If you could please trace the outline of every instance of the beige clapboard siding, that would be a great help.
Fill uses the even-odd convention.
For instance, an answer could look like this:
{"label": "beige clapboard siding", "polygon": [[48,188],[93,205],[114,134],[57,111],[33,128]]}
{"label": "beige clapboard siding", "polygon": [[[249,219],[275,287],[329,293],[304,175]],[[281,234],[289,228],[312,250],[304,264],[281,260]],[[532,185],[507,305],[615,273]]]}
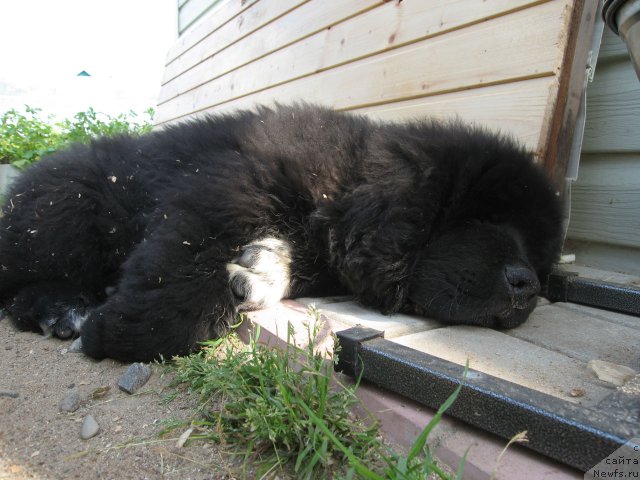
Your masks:
{"label": "beige clapboard siding", "polygon": [[202,39],[197,45],[187,50],[177,58],[166,65],[163,80],[163,84],[171,79],[178,76],[190,68],[234,43],[244,39],[258,29],[293,10],[309,0],[260,0],[251,7],[227,22],[211,34]]}
{"label": "beige clapboard siding", "polygon": [[357,113],[361,113],[376,119],[397,121],[410,120],[427,116],[444,120],[458,118],[497,131],[510,135],[516,138],[532,151],[536,151],[543,126],[543,119],[547,106],[550,89],[554,88],[557,81],[554,77],[544,77],[517,82],[416,99],[353,110]]}
{"label": "beige clapboard siding", "polygon": [[[162,104],[175,97],[207,83],[249,63],[313,35],[324,41],[326,36],[318,34],[351,17],[357,15],[381,4],[380,0],[325,0],[323,1],[312,1],[304,4],[256,31],[242,42],[236,42],[183,72],[178,77],[170,78],[165,74],[166,81],[163,85],[158,102]],[[277,56],[270,56],[268,62],[278,63]],[[314,52],[303,52],[304,57],[314,55]]]}
{"label": "beige clapboard siding", "polygon": [[[242,42],[237,43],[188,70],[162,87],[159,104],[197,88],[231,93],[236,97],[289,80],[305,76],[409,43],[456,29],[536,3],[532,0],[496,0],[487,3],[481,0],[440,0],[425,2],[415,0],[400,4],[394,2],[362,1],[325,0],[307,3],[256,32]],[[244,67],[226,76],[229,71],[243,65]],[[286,49],[275,51],[290,43]],[[265,56],[270,51],[275,53]]]}
{"label": "beige clapboard siding", "polygon": [[630,62],[627,58],[622,61],[609,62],[597,65],[594,81],[588,88],[587,95],[587,121],[584,134],[583,152],[640,152],[640,83]]}
{"label": "beige clapboard siding", "polygon": [[183,32],[193,24],[201,17],[211,9],[218,3],[225,0],[191,0],[183,1],[181,0],[179,4],[178,13],[178,29],[179,33]]}
{"label": "beige clapboard siding", "polygon": [[571,218],[568,235],[572,239],[632,247],[640,247],[640,154],[602,154],[598,155],[582,155],[578,181],[572,186],[572,203]]}
{"label": "beige clapboard siding", "polygon": [[235,99],[231,95],[204,89],[192,94],[182,95],[158,110],[159,124],[199,111],[213,109],[221,111],[263,103],[301,99],[326,104],[339,109],[346,109],[384,103],[536,77],[549,76],[557,74],[564,29],[570,9],[568,0],[549,2],[416,43],[319,73]]}
{"label": "beige clapboard siding", "polygon": [[181,35],[177,41],[169,50],[167,54],[166,61],[167,65],[190,49],[195,47],[204,39],[246,10],[252,7],[258,0],[227,0],[217,3],[213,8],[198,25],[193,27],[190,31]]}

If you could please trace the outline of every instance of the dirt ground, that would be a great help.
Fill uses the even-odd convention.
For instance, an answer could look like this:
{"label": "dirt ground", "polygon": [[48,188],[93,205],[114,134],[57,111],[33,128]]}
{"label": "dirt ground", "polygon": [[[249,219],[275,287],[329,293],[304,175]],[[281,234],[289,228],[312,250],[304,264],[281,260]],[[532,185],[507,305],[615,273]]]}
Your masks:
{"label": "dirt ground", "polygon": [[[65,351],[70,343],[32,333],[16,331],[6,318],[0,322],[0,432],[0,479],[222,479],[241,478],[239,466],[234,473],[227,455],[211,442],[193,441],[180,449],[175,443],[182,431],[178,430],[162,439],[157,435],[166,420],[192,418],[195,399],[183,394],[169,404],[161,402],[166,395],[174,390],[168,387],[171,378],[162,376],[162,369],[156,365],[148,383],[132,396],[117,388],[117,381],[129,365],[110,360],[94,361],[80,354]],[[80,439],[81,420],[89,413],[99,422],[100,430],[96,436],[87,440]],[[59,402],[74,389],[85,400],[75,412],[67,413],[59,411]],[[109,387],[104,395],[92,398],[92,392],[102,392]]]}

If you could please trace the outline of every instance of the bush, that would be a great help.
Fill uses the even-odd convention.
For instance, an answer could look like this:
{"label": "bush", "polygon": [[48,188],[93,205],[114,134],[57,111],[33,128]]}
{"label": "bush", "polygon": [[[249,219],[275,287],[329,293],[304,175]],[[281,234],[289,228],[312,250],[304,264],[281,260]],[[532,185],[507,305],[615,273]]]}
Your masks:
{"label": "bush", "polygon": [[92,108],[74,115],[73,119],[67,119],[57,122],[52,115],[43,118],[41,109],[35,108],[25,105],[24,112],[12,108],[1,115],[0,120],[0,163],[9,163],[20,169],[25,168],[42,157],[75,142],[87,143],[96,136],[128,133],[137,135],[149,131],[152,126],[151,122],[154,112],[151,108],[145,111],[143,119],[138,119],[139,115],[132,111],[113,117],[109,115],[97,112]]}

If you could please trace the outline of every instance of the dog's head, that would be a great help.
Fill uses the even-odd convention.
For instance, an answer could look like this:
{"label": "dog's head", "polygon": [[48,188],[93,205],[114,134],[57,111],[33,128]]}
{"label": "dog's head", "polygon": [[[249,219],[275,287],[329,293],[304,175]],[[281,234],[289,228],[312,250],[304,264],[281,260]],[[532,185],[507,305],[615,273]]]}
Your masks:
{"label": "dog's head", "polygon": [[467,324],[501,328],[510,328],[522,324],[534,308],[540,288],[541,276],[545,274],[547,266],[535,268],[522,233],[509,225],[500,225],[478,221],[469,222],[443,231],[418,256],[410,278],[408,290],[408,301],[417,313],[453,324]]}
{"label": "dog's head", "polygon": [[415,258],[408,285],[407,300],[421,314],[454,324],[467,324],[501,328],[512,328],[524,322],[536,305],[538,293],[559,253],[562,235],[562,218],[559,197],[542,169],[534,164],[530,155],[509,140],[485,135],[472,140],[485,143],[478,159],[462,148],[460,157],[447,159],[454,172],[448,179],[443,207],[432,226],[428,241]]}
{"label": "dog's head", "polygon": [[534,164],[532,156],[511,140],[457,124],[450,125],[426,124],[399,131],[382,139],[378,156],[373,163],[373,180],[358,187],[346,197],[346,209],[335,216],[340,220],[332,225],[333,239],[330,243],[333,263],[345,282],[363,303],[389,313],[401,310],[416,312],[448,323],[478,325],[501,328],[515,327],[526,319],[535,306],[538,292],[559,252],[562,235],[562,219],[559,198],[543,169]]}

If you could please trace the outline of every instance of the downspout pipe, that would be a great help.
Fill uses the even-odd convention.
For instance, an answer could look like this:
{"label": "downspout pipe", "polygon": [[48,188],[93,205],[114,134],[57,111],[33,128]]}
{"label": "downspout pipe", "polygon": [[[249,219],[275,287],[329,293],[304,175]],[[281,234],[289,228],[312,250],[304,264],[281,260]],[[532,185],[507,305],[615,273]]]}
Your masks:
{"label": "downspout pipe", "polygon": [[620,36],[626,45],[628,50],[638,78],[640,79],[640,0],[605,0],[603,11],[603,17],[606,24],[616,35]]}

